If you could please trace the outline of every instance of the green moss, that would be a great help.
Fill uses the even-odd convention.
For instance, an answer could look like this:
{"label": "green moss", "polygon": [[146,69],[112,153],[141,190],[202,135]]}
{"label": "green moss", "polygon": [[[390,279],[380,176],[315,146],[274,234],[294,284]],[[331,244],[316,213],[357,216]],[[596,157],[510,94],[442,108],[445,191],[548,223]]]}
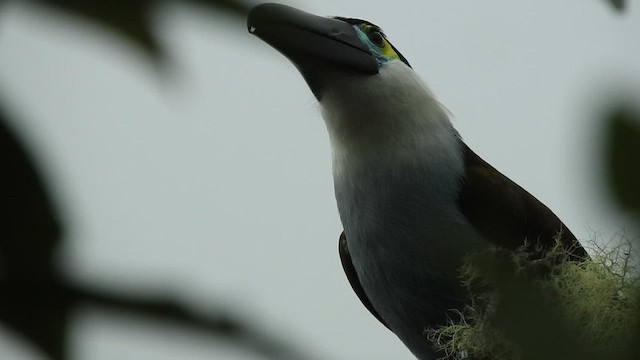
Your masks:
{"label": "green moss", "polygon": [[[540,308],[554,307],[545,314],[539,314],[556,320],[559,325],[554,328],[551,323],[549,331],[556,331],[555,337],[562,337],[566,344],[586,344],[579,352],[590,354],[595,358],[610,355],[635,341],[637,327],[640,322],[640,289],[637,274],[632,265],[634,261],[629,243],[625,242],[620,245],[609,247],[603,247],[592,244],[592,258],[582,262],[568,261],[569,253],[559,245],[548,251],[542,259],[529,260],[524,250],[509,253],[507,258],[511,269],[516,273],[509,280],[532,282],[522,295],[523,300],[518,311],[537,311],[526,308],[533,303],[546,304]],[[486,273],[486,262],[505,254],[503,250],[493,249],[471,257],[462,270],[462,281],[470,292],[471,304],[461,312],[453,313],[447,326],[426,330],[425,335],[434,346],[445,354],[443,359],[463,359],[467,356],[497,360],[518,360],[531,358],[531,350],[514,343],[509,327],[500,318],[501,302],[506,296],[500,291],[511,291],[505,284],[504,277]],[[509,307],[513,307],[514,296],[509,293]],[[532,299],[532,295],[538,296],[542,300]]]}

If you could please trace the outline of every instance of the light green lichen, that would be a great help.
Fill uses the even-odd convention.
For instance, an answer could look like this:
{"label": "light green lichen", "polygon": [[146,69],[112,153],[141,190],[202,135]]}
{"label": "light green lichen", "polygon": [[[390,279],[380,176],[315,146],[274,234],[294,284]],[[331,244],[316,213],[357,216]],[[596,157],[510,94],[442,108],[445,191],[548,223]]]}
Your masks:
{"label": "light green lichen", "polygon": [[[591,259],[580,262],[568,260],[569,253],[559,245],[548,251],[544,257],[531,262],[523,250],[511,254],[511,265],[516,272],[526,275],[518,277],[518,281],[525,279],[534,283],[536,291],[542,290],[547,302],[553,304],[553,316],[560,314],[561,320],[565,325],[562,335],[576,343],[587,344],[589,354],[611,354],[611,349],[618,349],[624,344],[633,342],[640,319],[640,287],[630,243],[624,242],[615,246],[603,247],[591,242]],[[499,311],[501,294],[490,284],[496,279],[487,279],[474,261],[470,261],[462,268],[462,280],[472,296],[470,305],[461,312],[453,312],[447,326],[426,330],[425,335],[435,348],[441,350],[446,360],[457,360],[472,356],[479,359],[488,358],[495,360],[519,360],[527,358],[520,347],[506,339],[508,332],[494,315]],[[492,251],[482,255],[484,259],[491,259]],[[494,255],[501,250],[492,249]]]}

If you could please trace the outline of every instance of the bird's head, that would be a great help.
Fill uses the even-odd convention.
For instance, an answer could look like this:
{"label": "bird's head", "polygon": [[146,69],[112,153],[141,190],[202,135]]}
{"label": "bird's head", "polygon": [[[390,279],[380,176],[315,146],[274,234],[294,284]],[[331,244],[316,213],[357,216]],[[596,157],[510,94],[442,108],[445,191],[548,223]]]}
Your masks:
{"label": "bird's head", "polygon": [[321,100],[328,87],[337,81],[336,77],[365,77],[379,74],[382,68],[392,62],[399,62],[410,68],[408,61],[388,40],[380,27],[365,20],[341,17],[322,17],[307,13],[284,5],[267,3],[254,7],[249,15],[247,24],[250,32],[265,41],[290,59],[303,75],[317,99]]}
{"label": "bird's head", "polygon": [[411,67],[408,61],[391,43],[379,27],[367,21],[353,18],[335,17],[321,17],[279,4],[262,4],[253,8],[248,17],[248,30],[286,56],[298,68],[321,105],[321,109],[331,137],[334,154],[347,146],[353,155],[353,150],[386,151],[390,148],[415,152],[415,144],[431,144],[425,137],[438,137],[443,131],[452,132],[451,126],[446,113]]}

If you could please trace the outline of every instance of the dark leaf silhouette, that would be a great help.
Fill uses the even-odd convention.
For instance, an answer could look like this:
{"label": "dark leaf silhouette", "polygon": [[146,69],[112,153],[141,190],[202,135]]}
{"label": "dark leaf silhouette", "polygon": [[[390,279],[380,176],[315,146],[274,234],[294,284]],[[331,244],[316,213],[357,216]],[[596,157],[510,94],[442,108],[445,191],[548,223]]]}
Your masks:
{"label": "dark leaf silhouette", "polygon": [[[505,348],[491,348],[492,344],[485,344],[492,355],[481,360],[509,359],[530,360],[546,359],[561,360],[592,360],[609,359],[628,360],[637,359],[638,345],[636,340],[640,334],[640,329],[633,327],[637,312],[629,311],[631,324],[614,337],[607,337],[608,328],[594,328],[591,335],[584,333],[584,326],[597,323],[600,327],[606,320],[602,317],[595,317],[590,320],[586,312],[574,317],[566,306],[578,304],[567,302],[566,284],[559,286],[557,275],[562,272],[561,268],[552,268],[566,253],[559,253],[550,258],[524,262],[510,251],[501,249],[494,249],[470,255],[468,263],[473,272],[477,295],[486,296],[485,291],[490,289],[491,299],[485,309],[487,315],[482,320],[481,331],[488,331],[491,337],[508,344]],[[636,306],[635,301],[619,302],[609,296],[610,306]],[[629,287],[624,288],[632,297],[636,297],[636,289],[632,289],[632,282],[628,282]],[[575,288],[587,285],[588,290],[594,290],[598,286],[590,287],[587,280]],[[602,299],[613,294],[620,295],[617,288]],[[588,269],[574,265],[571,270]],[[485,301],[489,298],[477,297],[481,301]],[[602,302],[596,302],[597,306],[601,306]],[[582,301],[577,296],[574,300]]]}
{"label": "dark leaf silhouette", "polygon": [[496,290],[500,299],[500,306],[496,307],[494,320],[502,335],[507,341],[515,345],[524,359],[588,359],[588,348],[577,346],[579,340],[570,336],[572,324],[568,324],[561,320],[560,310],[554,303],[554,294],[550,293],[539,285],[533,279],[539,275],[532,276],[520,270],[513,260],[513,254],[505,250],[498,250],[493,253],[482,253],[470,258],[470,262],[481,278],[486,282],[486,286]]}
{"label": "dark leaf silhouette", "polygon": [[46,190],[46,185],[23,145],[6,125],[10,123],[0,106],[0,160],[4,167],[0,191],[3,192],[3,228],[5,232],[0,234],[0,322],[24,337],[49,358],[56,360],[67,359],[66,346],[70,316],[80,306],[91,306],[130,314],[206,332],[244,349],[272,359],[308,359],[312,357],[296,349],[289,342],[281,340],[259,330],[232,316],[224,309],[219,309],[212,314],[197,313],[169,297],[149,296],[141,294],[120,294],[112,291],[92,289],[72,283],[58,272],[54,265],[54,253],[62,238],[61,226],[55,208]]}
{"label": "dark leaf silhouette", "polygon": [[244,21],[245,17],[253,6],[257,4],[255,1],[221,0],[188,0],[194,3],[203,5],[215,10],[216,9],[231,11],[231,14],[237,15],[241,16],[241,20]]}
{"label": "dark leaf silhouette", "polygon": [[[38,2],[45,5],[50,9],[79,17],[101,26],[122,36],[140,47],[154,61],[161,61],[165,55],[161,45],[152,29],[152,16],[157,8],[167,1],[151,0],[130,1],[124,0],[96,1],[75,0],[42,0]],[[192,0],[188,2],[208,7],[215,11],[223,11],[228,14],[242,20],[253,4],[249,1],[235,0]]]}
{"label": "dark leaf silhouette", "polygon": [[7,121],[4,113],[0,113],[0,160],[3,165],[3,173],[0,191],[3,192],[3,232],[0,239],[0,319],[19,333],[25,336],[53,358],[59,359],[63,357],[66,331],[67,303],[60,298],[65,296],[56,286],[56,276],[53,266],[53,253],[60,240],[61,232],[58,219],[40,176],[21,145],[13,136],[7,125]]}
{"label": "dark leaf silhouette", "polygon": [[606,145],[608,173],[612,191],[618,204],[628,211],[634,212],[636,215],[640,215],[640,114],[626,107],[622,106],[613,109],[607,116],[607,132],[608,136]]}
{"label": "dark leaf silhouette", "polygon": [[625,7],[625,0],[610,0],[608,1],[616,10],[620,11],[623,11]]}
{"label": "dark leaf silhouette", "polygon": [[156,2],[152,0],[128,1],[119,0],[111,1],[56,0],[45,0],[41,3],[48,5],[51,9],[60,10],[70,14],[75,15],[105,27],[129,39],[139,46],[155,59],[161,54],[161,50],[157,40],[151,29],[151,14]]}
{"label": "dark leaf silhouette", "polygon": [[[605,141],[605,164],[608,170],[609,187],[617,204],[624,210],[632,214],[632,219],[635,220],[636,230],[640,227],[640,112],[622,104],[612,108],[605,117],[606,124]],[[636,252],[640,247],[640,238],[636,237],[635,246]],[[640,335],[640,321],[637,325],[636,332]]]}

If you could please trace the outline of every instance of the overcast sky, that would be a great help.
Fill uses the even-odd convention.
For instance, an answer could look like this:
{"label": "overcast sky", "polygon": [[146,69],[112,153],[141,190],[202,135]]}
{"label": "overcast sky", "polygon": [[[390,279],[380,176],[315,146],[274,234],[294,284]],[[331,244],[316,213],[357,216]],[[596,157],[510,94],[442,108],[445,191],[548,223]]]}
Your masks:
{"label": "overcast sky", "polygon": [[[172,76],[160,77],[130,44],[74,18],[53,16],[23,2],[12,2],[0,15],[0,95],[23,122],[14,125],[33,148],[48,177],[66,224],[66,244],[61,252],[61,265],[77,281],[128,290],[169,291],[195,307],[228,306],[261,329],[290,338],[322,359],[413,359],[401,343],[366,311],[349,287],[338,260],[337,241],[341,228],[333,196],[328,138],[314,98],[296,69],[281,55],[245,31],[245,22],[235,22],[195,7],[167,6],[156,17],[157,29],[175,64]],[[317,14],[365,18],[379,25],[454,116],[454,123],[468,144],[482,157],[544,202],[583,240],[598,230],[604,240],[625,229],[625,219],[613,210],[601,185],[599,108],[626,91],[640,99],[640,13],[635,3],[623,14],[617,14],[599,0],[534,1],[328,1],[291,4]],[[126,359],[256,359],[248,354],[204,337],[87,309],[74,320],[72,352],[79,359],[99,360]],[[0,328],[0,359],[32,359],[35,355],[6,330]]]}

